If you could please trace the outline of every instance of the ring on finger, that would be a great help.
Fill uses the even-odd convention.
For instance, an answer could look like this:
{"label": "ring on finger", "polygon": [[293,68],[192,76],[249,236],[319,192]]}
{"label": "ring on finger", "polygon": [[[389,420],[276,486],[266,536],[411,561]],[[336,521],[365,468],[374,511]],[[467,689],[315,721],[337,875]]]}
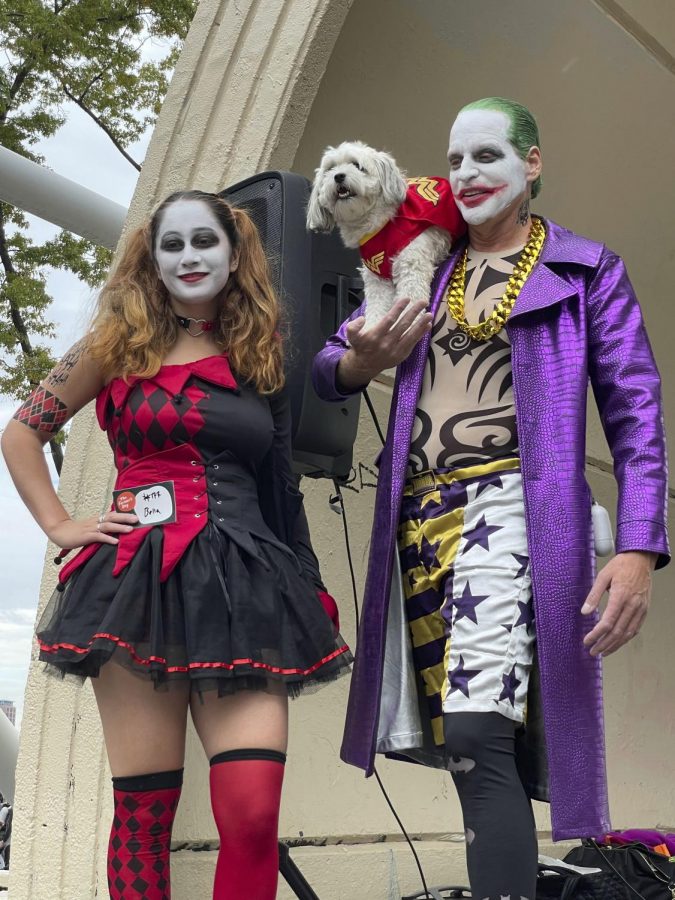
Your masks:
{"label": "ring on finger", "polygon": [[105,513],[101,513],[98,518],[98,521],[99,525],[102,524],[105,518]]}

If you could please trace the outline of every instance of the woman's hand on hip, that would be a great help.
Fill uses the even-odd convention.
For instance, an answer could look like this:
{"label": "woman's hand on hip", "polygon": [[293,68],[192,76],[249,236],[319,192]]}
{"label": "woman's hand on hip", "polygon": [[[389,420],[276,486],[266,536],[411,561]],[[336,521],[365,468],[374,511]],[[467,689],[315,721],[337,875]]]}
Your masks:
{"label": "woman's hand on hip", "polygon": [[594,584],[581,610],[582,614],[586,615],[597,609],[605,592],[609,592],[608,601],[599,621],[584,639],[584,645],[589,649],[592,656],[606,656],[614,652],[638,634],[646,616],[650,603],[652,587],[652,575],[658,554],[642,551],[632,551],[618,554],[598,573]]}
{"label": "woman's hand on hip", "polygon": [[115,535],[127,533],[133,530],[133,525],[139,520],[135,514],[109,511],[98,517],[95,516],[80,520],[66,519],[49,528],[47,534],[50,540],[59,547],[65,549],[73,549],[93,543],[99,543],[118,544],[119,538]]}

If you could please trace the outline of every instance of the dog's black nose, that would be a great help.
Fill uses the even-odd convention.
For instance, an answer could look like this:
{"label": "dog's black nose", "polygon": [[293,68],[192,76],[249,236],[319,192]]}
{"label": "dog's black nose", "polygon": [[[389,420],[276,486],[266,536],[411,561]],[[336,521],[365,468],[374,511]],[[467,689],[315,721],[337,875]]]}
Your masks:
{"label": "dog's black nose", "polygon": [[337,184],[342,184],[347,176],[343,173],[338,173],[334,175],[334,179]]}

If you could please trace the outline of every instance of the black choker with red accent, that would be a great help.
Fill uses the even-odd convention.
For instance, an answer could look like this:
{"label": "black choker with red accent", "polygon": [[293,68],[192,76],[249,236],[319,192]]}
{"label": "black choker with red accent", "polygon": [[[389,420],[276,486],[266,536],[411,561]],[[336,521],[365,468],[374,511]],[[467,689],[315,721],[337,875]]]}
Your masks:
{"label": "black choker with red accent", "polygon": [[217,320],[196,319],[191,317],[187,317],[174,313],[176,319],[179,325],[189,333],[192,337],[199,337],[213,330],[217,324]]}

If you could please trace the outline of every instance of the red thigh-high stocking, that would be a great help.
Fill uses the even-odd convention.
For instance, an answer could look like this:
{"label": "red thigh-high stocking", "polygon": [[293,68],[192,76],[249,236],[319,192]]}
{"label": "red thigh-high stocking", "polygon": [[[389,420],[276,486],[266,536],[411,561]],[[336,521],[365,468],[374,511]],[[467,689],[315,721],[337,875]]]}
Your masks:
{"label": "red thigh-high stocking", "polygon": [[277,751],[261,749],[241,749],[218,754],[210,760],[210,786],[212,807],[220,838],[220,847],[215,878],[213,900],[275,900],[278,875],[278,819],[285,760],[285,754]]}
{"label": "red thigh-high stocking", "polygon": [[108,880],[110,900],[170,900],[170,843],[172,827],[181,792],[183,769],[129,777],[113,777],[114,815],[108,853]]}

